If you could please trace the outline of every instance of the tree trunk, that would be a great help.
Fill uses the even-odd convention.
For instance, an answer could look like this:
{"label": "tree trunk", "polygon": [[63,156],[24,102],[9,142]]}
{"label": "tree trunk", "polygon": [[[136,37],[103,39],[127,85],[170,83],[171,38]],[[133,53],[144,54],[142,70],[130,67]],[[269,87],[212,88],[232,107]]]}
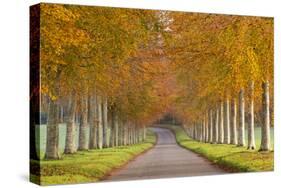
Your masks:
{"label": "tree trunk", "polygon": [[47,125],[47,138],[46,155],[46,159],[58,159],[60,158],[59,153],[59,129],[58,125],[59,119],[59,107],[57,103],[57,101],[54,101],[50,100],[49,107],[49,115]]}
{"label": "tree trunk", "polygon": [[248,125],[248,149],[250,150],[254,150],[256,148],[255,141],[254,123],[254,83],[252,80],[250,83],[250,123]]}
{"label": "tree trunk", "polygon": [[238,146],[245,146],[245,113],[244,108],[245,110],[244,97],[244,89],[241,89],[239,95],[239,124],[238,141]]}
{"label": "tree trunk", "polygon": [[91,98],[89,102],[90,102],[90,114],[91,118],[89,120],[90,126],[89,143],[89,149],[96,149],[97,147],[97,105],[96,96],[94,92],[93,96],[89,97]]}
{"label": "tree trunk", "polygon": [[143,141],[147,140],[146,139],[146,128],[147,127],[143,126]]}
{"label": "tree trunk", "polygon": [[208,129],[209,133],[209,137],[208,135],[209,139],[208,142],[211,143],[212,143],[213,137],[213,130],[212,132],[213,128],[213,114],[212,110],[210,110],[209,115],[209,131]]}
{"label": "tree trunk", "polygon": [[192,124],[192,137],[195,141],[196,139],[196,130],[194,124]]}
{"label": "tree trunk", "polygon": [[213,131],[213,143],[216,143],[214,144],[218,143],[218,133],[219,119],[219,109],[217,108],[214,114],[214,118],[215,122],[214,120]]}
{"label": "tree trunk", "polygon": [[119,142],[120,146],[123,146],[124,144],[124,125],[122,121],[119,121]]}
{"label": "tree trunk", "polygon": [[134,125],[134,130],[133,128],[134,132],[133,135],[134,133],[134,144],[138,143],[137,142],[137,127],[135,123]]}
{"label": "tree trunk", "polygon": [[225,102],[225,111],[224,118],[225,116],[224,121],[224,144],[229,144],[230,142],[230,123],[229,108],[229,99],[227,98]]}
{"label": "tree trunk", "polygon": [[195,132],[195,137],[198,142],[199,140],[199,131],[198,126],[195,122],[194,124]]}
{"label": "tree trunk", "polygon": [[140,134],[140,129],[139,125],[137,125],[136,130],[136,139],[138,144],[140,141],[140,136],[139,132]]}
{"label": "tree trunk", "polygon": [[205,142],[208,143],[209,139],[209,124],[208,111],[205,116],[205,121],[206,119],[205,124],[206,127],[205,128],[206,131],[205,134]]}
{"label": "tree trunk", "polygon": [[119,139],[119,135],[118,130],[119,132],[118,127],[119,127],[118,124],[118,116],[116,111],[114,111],[113,114],[113,128],[114,132],[113,130],[114,134],[113,132],[114,136],[114,146],[118,146],[119,145],[118,141]]}
{"label": "tree trunk", "polygon": [[75,152],[76,151],[75,146],[75,138],[74,140],[75,134],[75,117],[77,105],[77,100],[75,95],[73,94],[70,99],[70,106],[68,111],[68,115],[67,128],[66,135],[65,148],[64,153],[67,154],[71,154]]}
{"label": "tree trunk", "polygon": [[110,141],[110,147],[114,147],[115,145],[115,136],[114,121],[114,111],[112,108],[110,111],[110,128],[111,126],[110,130],[111,128]]}
{"label": "tree trunk", "polygon": [[87,139],[88,121],[88,96],[82,96],[81,101],[81,117],[79,133],[79,145],[78,150],[87,150],[88,148]]}
{"label": "tree trunk", "polygon": [[231,136],[230,143],[236,145],[237,145],[237,108],[236,99],[234,99],[232,100],[231,111],[232,118],[231,125]]}
{"label": "tree trunk", "polygon": [[128,144],[131,145],[132,143],[131,130],[131,124],[128,124],[128,128],[127,126],[128,130]]}
{"label": "tree trunk", "polygon": [[270,114],[269,107],[270,103],[269,98],[269,83],[270,82],[266,81],[262,83],[263,94],[262,99],[262,109],[263,113],[262,118],[262,132],[261,137],[262,135],[261,142],[260,151],[269,151],[270,149]]}
{"label": "tree trunk", "polygon": [[206,142],[205,138],[206,140],[206,129],[205,131],[206,126],[205,117],[203,117],[202,124],[202,141],[205,142]]}
{"label": "tree trunk", "polygon": [[103,148],[103,129],[102,114],[102,100],[100,96],[97,96],[97,124],[98,140],[97,145],[98,143],[98,148],[101,149]]}
{"label": "tree trunk", "polygon": [[220,105],[219,121],[219,123],[218,133],[219,131],[218,135],[219,133],[218,138],[218,142],[219,144],[223,144],[224,138],[224,109],[223,102],[221,102]]}
{"label": "tree trunk", "polygon": [[128,139],[127,130],[127,124],[125,121],[123,124],[123,145],[128,145],[128,140],[127,137]]}
{"label": "tree trunk", "polygon": [[200,137],[199,138],[200,142],[203,142],[203,121],[200,121],[199,126],[199,135]]}
{"label": "tree trunk", "polygon": [[59,111],[59,123],[63,123],[64,121],[64,115],[65,111],[64,113],[64,107],[61,105],[59,109],[60,113]]}
{"label": "tree trunk", "polygon": [[108,124],[108,109],[107,98],[105,97],[103,101],[103,114],[102,112],[103,118],[103,139],[104,145],[105,147],[109,147],[109,141],[110,137],[109,133],[110,135]]}

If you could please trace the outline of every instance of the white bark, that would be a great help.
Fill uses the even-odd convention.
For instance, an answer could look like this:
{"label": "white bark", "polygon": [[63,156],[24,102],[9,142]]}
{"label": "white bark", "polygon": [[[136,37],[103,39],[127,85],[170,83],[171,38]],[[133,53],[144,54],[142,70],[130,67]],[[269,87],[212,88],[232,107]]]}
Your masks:
{"label": "white bark", "polygon": [[270,82],[266,81],[262,84],[263,93],[262,102],[262,108],[263,112],[262,119],[262,136],[260,150],[263,151],[269,151],[270,149],[270,114],[269,107],[270,103],[269,98],[269,83]]}
{"label": "white bark", "polygon": [[91,117],[89,121],[90,125],[89,143],[89,149],[96,149],[97,147],[97,128],[98,124],[97,113],[97,99],[95,94],[92,94],[94,95],[90,97],[90,103],[89,103],[91,107],[90,108],[90,115]]}
{"label": "white bark", "polygon": [[97,117],[98,123],[97,121],[98,125],[98,148],[101,149],[103,148],[103,131],[102,116],[102,100],[100,96],[97,96]]}
{"label": "white bark", "polygon": [[75,135],[75,120],[76,104],[76,96],[72,95],[70,99],[69,100],[70,106],[68,112],[67,128],[66,135],[65,148],[64,153],[67,154],[71,154],[75,152],[74,133]]}
{"label": "white bark", "polygon": [[204,130],[203,132],[204,127],[202,119],[199,124],[200,130],[200,142],[203,142],[204,139],[203,134]]}
{"label": "white bark", "polygon": [[89,146],[87,143],[87,137],[88,121],[88,97],[84,96],[82,96],[81,101],[81,120],[79,128],[79,143],[78,150],[86,150],[90,147]]}
{"label": "white bark", "polygon": [[233,99],[232,101],[231,110],[231,114],[232,118],[230,119],[232,119],[231,124],[231,136],[230,143],[236,145],[237,145],[237,141],[238,143],[237,138],[237,108],[236,99]]}
{"label": "white bark", "polygon": [[53,101],[51,100],[49,104],[49,109],[47,125],[47,134],[46,153],[46,159],[58,159],[60,158],[59,153],[59,129],[58,125],[59,121],[59,107],[57,103],[57,101]]}
{"label": "white bark", "polygon": [[206,121],[205,123],[205,117],[203,117],[202,124],[202,141],[205,142],[206,142],[206,123],[205,125]]}
{"label": "white bark", "polygon": [[208,139],[209,137],[208,142],[211,143],[212,143],[213,137],[213,130],[212,132],[213,128],[213,114],[212,110],[210,110],[209,115],[209,131],[208,129],[209,132]]}
{"label": "white bark", "polygon": [[254,83],[252,80],[250,83],[250,121],[248,125],[248,147],[246,147],[250,150],[254,150],[256,147],[255,140],[254,123]]}
{"label": "white bark", "polygon": [[225,102],[225,109],[224,118],[225,116],[224,121],[224,144],[229,144],[230,142],[230,118],[229,113],[230,115],[229,110],[230,112],[229,107],[229,99],[227,98]]}
{"label": "white bark", "polygon": [[219,119],[219,109],[217,108],[214,114],[214,120],[215,118],[214,125],[213,131],[214,129],[213,134],[213,143],[218,143],[218,133]]}
{"label": "white bark", "polygon": [[219,131],[218,142],[220,144],[222,144],[224,140],[224,109],[223,102],[221,102],[220,106],[219,121],[219,128],[218,133]]}
{"label": "white bark", "polygon": [[114,146],[118,146],[119,144],[118,140],[119,142],[119,132],[118,117],[116,110],[114,113],[113,119],[113,123],[114,129],[113,127],[114,131]]}
{"label": "white bark", "polygon": [[109,147],[109,142],[110,136],[109,138],[110,131],[108,125],[108,109],[107,98],[105,97],[103,98],[102,109],[103,129],[103,143],[105,147]]}
{"label": "white bark", "polygon": [[244,108],[245,110],[244,93],[244,89],[241,89],[239,95],[239,124],[238,141],[238,146],[245,146],[245,112]]}
{"label": "white bark", "polygon": [[209,122],[208,113],[207,111],[205,118],[206,122],[205,120],[205,127],[206,125],[205,130],[206,130],[205,135],[205,142],[207,143],[209,140]]}

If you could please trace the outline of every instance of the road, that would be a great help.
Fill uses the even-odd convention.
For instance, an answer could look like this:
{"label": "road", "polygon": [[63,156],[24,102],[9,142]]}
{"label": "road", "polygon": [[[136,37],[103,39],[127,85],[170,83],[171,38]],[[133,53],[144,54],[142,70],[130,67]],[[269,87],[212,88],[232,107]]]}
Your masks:
{"label": "road", "polygon": [[130,180],[147,179],[151,179],[173,177],[196,176],[200,175],[204,175],[225,174],[226,172],[214,165],[209,161],[195,153],[192,152],[179,146],[176,142],[174,134],[170,130],[161,128],[153,128],[153,130],[157,135],[158,138],[155,146],[147,152],[139,156],[129,163],[124,167],[111,173],[105,181]]}

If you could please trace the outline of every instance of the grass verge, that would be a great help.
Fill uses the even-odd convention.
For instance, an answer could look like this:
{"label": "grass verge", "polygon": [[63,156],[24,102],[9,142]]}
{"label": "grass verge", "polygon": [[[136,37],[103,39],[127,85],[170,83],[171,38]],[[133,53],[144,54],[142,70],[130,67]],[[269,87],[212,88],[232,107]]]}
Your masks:
{"label": "grass verge", "polygon": [[274,151],[268,152],[259,152],[256,150],[250,151],[245,147],[238,147],[234,145],[202,143],[194,140],[188,137],[184,131],[181,126],[167,125],[161,125],[162,128],[167,128],[173,131],[176,137],[177,143],[181,146],[201,155],[205,157],[211,161],[215,164],[219,165],[220,167],[232,172],[249,172],[272,171],[274,168]]}
{"label": "grass verge", "polygon": [[76,183],[91,182],[95,182],[100,180],[107,175],[113,170],[120,167],[128,162],[138,155],[151,148],[152,148],[156,141],[156,137],[154,133],[148,130],[148,135],[146,141],[142,143],[129,146],[122,146],[114,148],[106,148],[101,150],[97,150],[81,151],[71,155],[64,155],[62,160],[51,160],[31,161],[31,165],[32,167],[31,172],[39,172],[39,174],[31,173],[30,180],[41,185],[67,184]]}

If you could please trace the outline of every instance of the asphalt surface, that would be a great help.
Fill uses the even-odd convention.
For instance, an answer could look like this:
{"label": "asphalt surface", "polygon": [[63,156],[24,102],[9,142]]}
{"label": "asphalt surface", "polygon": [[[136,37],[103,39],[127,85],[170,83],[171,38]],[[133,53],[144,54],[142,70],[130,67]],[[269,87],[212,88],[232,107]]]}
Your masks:
{"label": "asphalt surface", "polygon": [[153,130],[157,135],[158,138],[157,143],[154,147],[145,153],[139,156],[129,163],[124,167],[111,173],[105,181],[135,180],[142,179],[152,179],[174,177],[194,176],[203,175],[225,174],[226,172],[214,165],[209,161],[195,153],[181,147],[177,144],[174,135],[170,130],[161,128],[153,128]]}

